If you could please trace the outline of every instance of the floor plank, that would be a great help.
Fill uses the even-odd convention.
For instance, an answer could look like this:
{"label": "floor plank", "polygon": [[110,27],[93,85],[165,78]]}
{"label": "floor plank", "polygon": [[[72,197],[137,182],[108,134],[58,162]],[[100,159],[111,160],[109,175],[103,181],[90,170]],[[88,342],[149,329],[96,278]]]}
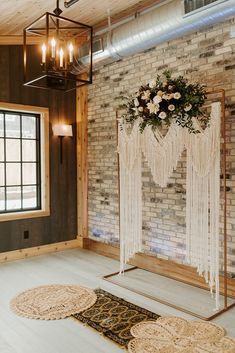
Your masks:
{"label": "floor plank", "polygon": [[[58,283],[79,284],[95,288],[99,287],[156,313],[162,315],[174,315],[184,317],[188,319],[194,319],[193,317],[122,288],[116,285],[103,280],[102,276],[118,270],[119,262],[85,250],[69,250],[58,253],[49,254],[33,258],[0,264],[0,353],[105,353],[111,352],[116,353],[124,352],[123,350],[109,340],[104,338],[95,331],[84,326],[80,323],[71,319],[52,321],[48,321],[32,320],[16,316],[9,308],[9,302],[16,295],[22,291],[40,285]],[[225,327],[230,336],[235,337],[235,308],[214,320],[214,321]],[[182,292],[182,297],[188,294]]]}

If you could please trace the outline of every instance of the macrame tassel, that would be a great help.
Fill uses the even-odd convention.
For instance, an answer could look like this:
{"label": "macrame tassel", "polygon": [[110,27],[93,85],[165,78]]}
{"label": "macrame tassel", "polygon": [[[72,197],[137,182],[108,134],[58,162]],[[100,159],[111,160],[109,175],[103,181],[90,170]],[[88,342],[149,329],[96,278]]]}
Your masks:
{"label": "macrame tassel", "polygon": [[220,170],[220,114],[221,110],[220,103],[212,103],[211,124],[205,131],[195,135],[190,134],[186,137],[187,159],[186,214],[186,259],[189,264],[196,267],[199,274],[204,276],[206,282],[209,282],[211,293],[215,290],[216,310],[219,310],[219,213]]}
{"label": "macrame tassel", "polygon": [[118,148],[120,167],[120,275],[124,270],[124,266],[133,255],[141,250],[142,242],[142,198],[141,175],[141,164],[142,160],[141,145],[141,139],[138,126],[136,122],[130,134],[128,134],[125,126],[119,126],[119,144]]}
{"label": "macrame tassel", "polygon": [[177,166],[177,163],[183,151],[184,147],[184,130],[173,121],[165,137],[164,138],[158,129],[153,132],[151,127],[147,126],[144,130],[142,134],[142,148],[143,152],[152,174],[154,182],[162,187],[166,187],[172,174],[173,170],[175,170]]}

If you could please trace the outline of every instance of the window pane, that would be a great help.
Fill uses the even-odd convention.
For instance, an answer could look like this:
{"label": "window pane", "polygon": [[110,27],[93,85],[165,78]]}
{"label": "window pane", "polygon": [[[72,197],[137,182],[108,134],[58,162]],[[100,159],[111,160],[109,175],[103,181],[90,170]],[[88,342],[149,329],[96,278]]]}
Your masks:
{"label": "window pane", "polygon": [[34,117],[26,116],[22,116],[22,137],[25,138],[31,138],[35,139],[36,137],[36,118]]}
{"label": "window pane", "polygon": [[33,208],[37,207],[37,199],[36,186],[26,186],[24,187],[23,188],[23,208]]}
{"label": "window pane", "polygon": [[4,139],[1,139],[0,137],[0,161],[4,161]]}
{"label": "window pane", "polygon": [[22,140],[22,160],[25,161],[36,161],[36,141],[32,140]]}
{"label": "window pane", "polygon": [[7,210],[11,210],[20,209],[21,207],[21,187],[7,187],[6,190],[6,194],[7,204],[6,206]]}
{"label": "window pane", "polygon": [[14,185],[20,185],[21,183],[21,178],[20,163],[6,163],[6,184],[7,186]]}
{"label": "window pane", "polygon": [[39,156],[37,152],[38,146],[40,149],[40,115],[32,113],[24,113],[16,111],[5,111],[1,108],[0,113],[0,213],[22,211],[30,209],[37,209],[41,198],[39,194],[38,175],[38,170],[40,170],[40,163]]}
{"label": "window pane", "polygon": [[6,210],[5,209],[5,190],[4,188],[0,188],[0,211]]}
{"label": "window pane", "polygon": [[4,164],[2,163],[0,163],[0,186],[4,186],[5,185],[4,174]]}
{"label": "window pane", "polygon": [[3,115],[4,114],[0,113],[0,137],[3,137],[4,135],[4,124]]}
{"label": "window pane", "polygon": [[23,184],[36,184],[36,163],[23,163]]}
{"label": "window pane", "polygon": [[11,114],[7,114],[5,115],[6,133],[6,137],[20,137],[20,116],[18,115]]}
{"label": "window pane", "polygon": [[6,139],[6,161],[20,161],[20,140],[16,139]]}

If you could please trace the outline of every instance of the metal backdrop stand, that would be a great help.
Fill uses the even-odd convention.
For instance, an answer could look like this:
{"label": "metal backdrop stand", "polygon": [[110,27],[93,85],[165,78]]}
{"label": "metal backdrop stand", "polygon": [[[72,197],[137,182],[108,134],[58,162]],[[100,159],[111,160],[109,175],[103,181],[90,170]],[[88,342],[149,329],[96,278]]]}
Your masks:
{"label": "metal backdrop stand", "polygon": [[[223,278],[224,288],[222,294],[224,298],[224,307],[211,316],[207,317],[201,315],[189,310],[156,297],[144,293],[140,290],[133,290],[129,287],[121,284],[116,284],[122,287],[161,303],[179,310],[196,317],[204,320],[209,321],[220,315],[235,306],[235,302],[229,305],[228,304],[228,298],[235,298],[232,296],[228,296],[228,288],[227,257],[227,199],[226,176],[226,134],[225,111],[225,89],[219,89],[217,90],[207,91],[207,96],[211,95],[220,95],[221,107],[221,113],[222,119],[221,123],[222,147],[223,161],[222,165],[223,183],[223,194],[224,198],[223,213],[224,222],[223,233],[223,261],[224,269],[223,274]],[[119,216],[120,214],[120,173],[119,154],[117,154],[118,162],[118,179],[119,201]],[[113,283],[110,278],[118,274],[120,272],[116,272],[107,275],[102,278]],[[117,129],[117,143],[118,141],[118,111],[116,111]],[[196,287],[201,288],[200,286],[189,282],[190,281],[181,281]],[[165,277],[179,281],[181,280],[163,274],[159,274]],[[139,268],[135,266],[131,268],[124,271],[124,272],[128,272]],[[120,224],[120,216],[119,218],[119,226]]]}

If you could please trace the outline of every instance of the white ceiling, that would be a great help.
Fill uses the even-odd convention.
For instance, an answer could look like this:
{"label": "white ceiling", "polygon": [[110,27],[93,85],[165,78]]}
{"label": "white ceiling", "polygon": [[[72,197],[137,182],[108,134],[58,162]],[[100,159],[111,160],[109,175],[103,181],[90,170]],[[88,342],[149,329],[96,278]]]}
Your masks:
{"label": "white ceiling", "polygon": [[[0,36],[7,35],[15,35],[22,34],[23,28],[31,23],[45,12],[52,12],[56,6],[56,0],[0,0]],[[134,5],[146,2],[146,0],[80,0],[69,8],[68,9],[64,8],[64,0],[60,0],[60,7],[63,11],[63,16],[91,25],[94,25],[107,18],[107,10],[110,9],[111,16],[119,13]],[[160,0],[156,0],[157,3]]]}

